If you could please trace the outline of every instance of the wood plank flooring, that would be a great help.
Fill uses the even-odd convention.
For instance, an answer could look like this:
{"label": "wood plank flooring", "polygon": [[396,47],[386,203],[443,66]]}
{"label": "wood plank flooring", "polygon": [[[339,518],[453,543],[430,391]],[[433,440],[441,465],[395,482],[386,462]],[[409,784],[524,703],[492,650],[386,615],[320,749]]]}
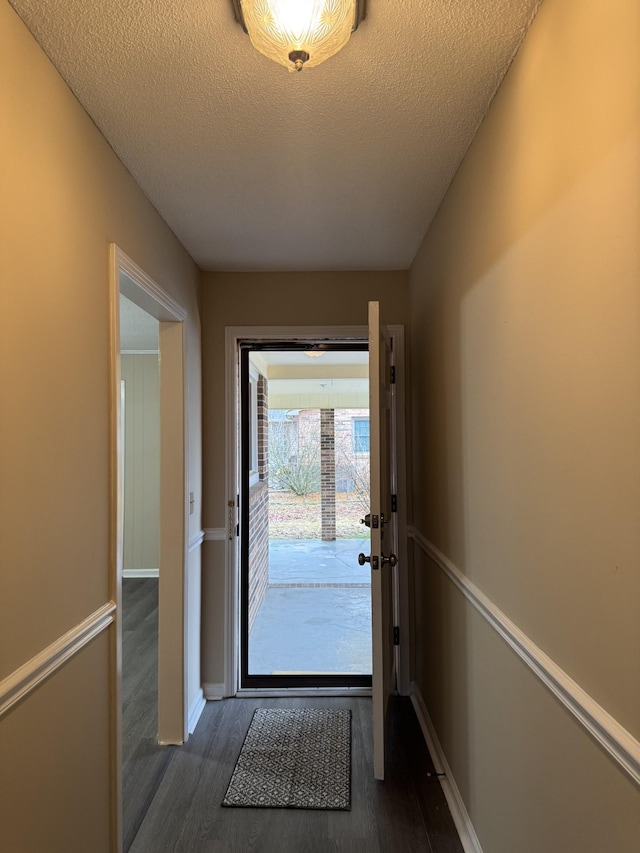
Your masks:
{"label": "wood plank flooring", "polygon": [[[124,579],[123,584],[123,723],[124,853],[328,853],[462,853],[462,848],[438,781],[429,775],[434,769],[409,699],[393,697],[390,716],[388,770],[384,783],[373,780],[371,702],[369,698],[231,699],[208,703],[195,732],[183,747],[160,747],[157,743],[157,579]],[[220,806],[253,713],[257,707],[336,707],[352,709],[352,805],[351,812],[224,808]]]}
{"label": "wood plank flooring", "polygon": [[123,835],[125,853],[130,847],[170,761],[173,747],[162,747],[157,744],[158,580],[154,578],[139,579],[123,579],[123,672],[122,683],[123,739]]}
{"label": "wood plank flooring", "polygon": [[[433,768],[409,699],[394,699],[391,718],[389,767],[386,781],[377,783],[373,778],[372,763],[371,699],[349,699],[231,699],[208,704],[195,733],[186,745],[174,751],[168,768],[131,847],[132,853],[163,853],[169,851],[196,853],[251,853],[328,853],[333,850],[348,853],[461,853],[462,848],[438,782],[426,775]],[[258,707],[345,707],[353,711],[352,778],[352,807],[351,812],[221,808],[221,803],[254,710]]]}

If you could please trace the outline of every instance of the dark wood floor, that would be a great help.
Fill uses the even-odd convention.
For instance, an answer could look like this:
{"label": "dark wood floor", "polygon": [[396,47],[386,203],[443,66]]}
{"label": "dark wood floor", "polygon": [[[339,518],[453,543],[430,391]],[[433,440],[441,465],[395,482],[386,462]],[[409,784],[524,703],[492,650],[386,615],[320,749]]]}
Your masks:
{"label": "dark wood floor", "polygon": [[157,742],[158,579],[123,579],[123,666],[122,689],[123,713],[123,836],[125,853],[136,835],[171,759],[172,747],[160,747]]}
{"label": "dark wood floor", "polygon": [[[462,853],[462,848],[438,781],[432,776],[433,766],[409,699],[395,697],[391,706],[387,776],[385,782],[374,781],[372,763],[371,699],[232,699],[207,704],[195,733],[183,747],[159,747],[157,741],[157,580],[124,580],[123,601],[124,849],[136,853],[305,853],[419,853]],[[258,707],[339,707],[352,709],[352,805],[351,812],[224,808],[220,806],[254,710]]]}

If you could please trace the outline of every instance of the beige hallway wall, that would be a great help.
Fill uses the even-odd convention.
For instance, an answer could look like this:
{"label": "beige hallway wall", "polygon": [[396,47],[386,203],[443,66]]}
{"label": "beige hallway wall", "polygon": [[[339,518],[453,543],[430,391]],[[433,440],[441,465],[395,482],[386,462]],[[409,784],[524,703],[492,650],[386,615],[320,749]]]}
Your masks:
{"label": "beige hallway wall", "polygon": [[[435,545],[582,688],[636,738],[640,738],[640,570],[640,286],[640,8],[635,0],[545,0],[531,29],[451,187],[411,269],[414,526]],[[626,853],[640,849],[640,791],[548,693],[427,557],[416,548],[416,675],[486,853],[557,853],[598,849]]]}
{"label": "beige hallway wall", "polygon": [[[225,326],[304,326],[367,325],[367,301],[379,299],[387,323],[408,323],[408,275],[406,271],[384,272],[246,273],[204,273],[202,294],[203,370],[207,378],[203,389],[204,483],[204,527],[211,528],[225,527],[227,499],[225,492]],[[203,559],[203,682],[218,685],[223,682],[225,541],[206,541]]]}
{"label": "beige hallway wall", "polygon": [[[110,362],[109,339],[109,245],[112,240],[186,308],[189,398],[193,411],[189,467],[197,502],[190,534],[200,529],[200,396],[198,270],[146,198],[6,1],[0,0],[0,167],[2,174],[0,237],[2,248],[2,333],[0,343],[0,682],[109,602],[109,438]],[[0,846],[6,850],[60,853],[81,849],[98,853],[109,849],[109,656],[113,627],[109,627],[0,719]]]}
{"label": "beige hallway wall", "polygon": [[159,569],[160,475],[160,399],[158,354],[122,354],[121,359],[121,373],[125,386],[124,554],[123,559],[123,570]]}

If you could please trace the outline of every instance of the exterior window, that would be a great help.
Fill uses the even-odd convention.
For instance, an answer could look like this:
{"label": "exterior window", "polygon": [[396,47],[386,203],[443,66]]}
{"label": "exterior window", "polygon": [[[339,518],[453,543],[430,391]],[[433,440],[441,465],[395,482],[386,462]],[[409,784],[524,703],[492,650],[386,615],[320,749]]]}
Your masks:
{"label": "exterior window", "polygon": [[355,454],[369,454],[370,448],[370,425],[369,418],[354,418],[352,422],[353,432],[353,446]]}

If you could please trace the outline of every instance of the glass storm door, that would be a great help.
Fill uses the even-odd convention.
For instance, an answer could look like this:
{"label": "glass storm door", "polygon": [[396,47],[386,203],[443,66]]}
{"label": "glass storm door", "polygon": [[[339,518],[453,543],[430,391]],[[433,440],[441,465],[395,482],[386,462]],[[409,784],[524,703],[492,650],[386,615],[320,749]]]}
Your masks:
{"label": "glass storm door", "polygon": [[372,662],[371,577],[368,566],[359,563],[358,552],[369,549],[369,531],[361,521],[369,510],[370,448],[369,421],[369,360],[366,341],[254,341],[240,344],[241,457],[240,520],[241,578],[241,688],[371,687]]}

